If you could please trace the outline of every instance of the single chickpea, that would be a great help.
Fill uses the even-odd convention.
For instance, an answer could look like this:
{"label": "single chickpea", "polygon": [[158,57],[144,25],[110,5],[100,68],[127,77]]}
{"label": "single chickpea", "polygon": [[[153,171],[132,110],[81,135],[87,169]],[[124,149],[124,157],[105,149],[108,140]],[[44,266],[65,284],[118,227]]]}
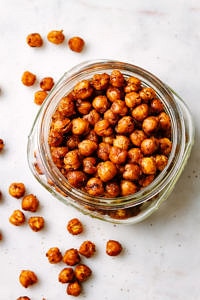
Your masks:
{"label": "single chickpea", "polygon": [[171,154],[172,147],[172,143],[169,138],[163,137],[165,138],[160,138],[159,140],[160,150],[161,154],[163,154],[167,156],[169,156],[170,152]]}
{"label": "single chickpea", "polygon": [[108,194],[108,197],[116,197],[120,195],[120,187],[118,182],[114,181],[109,181],[111,182],[107,182],[105,186],[106,193]]}
{"label": "single chickpea", "polygon": [[104,73],[100,74],[95,74],[93,75],[91,83],[94,88],[98,91],[101,91],[107,89],[108,85],[109,85],[110,77],[107,73]]}
{"label": "single chickpea", "polygon": [[97,143],[91,140],[86,139],[82,141],[81,141],[78,146],[79,152],[82,155],[87,157],[91,155],[94,151],[96,151],[98,147]]}
{"label": "single chickpea", "polygon": [[13,197],[18,198],[20,198],[24,196],[25,192],[25,185],[23,183],[19,182],[18,183],[16,182],[12,183],[11,183],[8,190],[10,195]]}
{"label": "single chickpea", "polygon": [[118,70],[113,70],[111,73],[110,78],[110,82],[113,87],[117,87],[118,88],[123,86],[124,84],[124,77],[122,73]]}
{"label": "single chickpea", "polygon": [[146,117],[147,119],[147,117],[149,113],[149,108],[147,104],[143,103],[139,105],[132,110],[132,116],[135,120],[139,122],[144,120]]}
{"label": "single chickpea", "polygon": [[39,204],[39,202],[38,198],[34,195],[33,194],[29,194],[29,195],[24,196],[22,200],[21,205],[22,209],[26,211],[36,212],[38,208]]}
{"label": "single chickpea", "polygon": [[157,169],[156,165],[155,158],[151,156],[152,157],[143,157],[140,162],[140,165],[143,173],[147,175],[154,175],[156,173]]}
{"label": "single chickpea", "polygon": [[110,152],[109,157],[111,161],[115,164],[121,164],[125,163],[128,153],[127,150],[122,149],[118,147],[112,146],[110,150]]}
{"label": "single chickpea", "polygon": [[68,96],[66,96],[62,98],[59,103],[58,108],[58,112],[59,112],[65,117],[70,117],[72,116],[76,113],[75,106],[74,102],[72,98]]}
{"label": "single chickpea", "polygon": [[170,118],[167,113],[163,112],[161,112],[158,116],[159,124],[160,128],[165,131],[167,131],[171,130],[171,122]]}
{"label": "single chickpea", "polygon": [[141,88],[141,83],[140,79],[139,79],[135,77],[132,76],[128,78],[126,82],[125,88],[124,89],[125,93],[136,92],[138,92]]}
{"label": "single chickpea", "polygon": [[143,154],[147,156],[151,155],[157,151],[159,146],[159,142],[158,139],[157,139],[153,137],[149,138],[147,138],[142,141],[141,146],[141,150]]}
{"label": "single chickpea", "polygon": [[130,116],[125,116],[123,117],[119,120],[115,129],[118,134],[131,134],[133,131],[135,126],[133,118]]}
{"label": "single chickpea", "polygon": [[86,191],[87,191],[89,195],[94,196],[100,196],[104,194],[104,189],[103,185],[102,180],[98,178],[93,177],[89,179],[86,185]]}
{"label": "single chickpea", "polygon": [[106,95],[110,102],[115,102],[113,101],[120,100],[122,96],[121,90],[116,87],[111,86],[107,89],[106,94]]}
{"label": "single chickpea", "polygon": [[159,171],[162,171],[166,166],[168,162],[168,157],[165,155],[161,154],[157,154],[155,157],[156,166]]}
{"label": "single chickpea", "polygon": [[21,296],[16,299],[18,300],[32,300],[27,296]]}
{"label": "single chickpea", "polygon": [[62,261],[62,255],[60,249],[57,247],[53,247],[51,248],[46,252],[46,256],[48,259],[49,263],[53,264],[60,263],[58,262]]}
{"label": "single chickpea", "polygon": [[63,283],[67,283],[75,281],[74,280],[75,276],[73,268],[69,267],[62,269],[59,274],[58,277],[59,282]]}
{"label": "single chickpea", "polygon": [[100,178],[103,182],[106,182],[114,178],[117,173],[117,169],[114,163],[110,161],[106,161],[104,162],[100,162],[97,166],[97,173]]}
{"label": "single chickpea", "polygon": [[36,275],[33,271],[29,270],[22,270],[20,273],[19,277],[19,281],[23,287],[28,288],[29,286],[34,284],[38,282],[38,279]]}
{"label": "single chickpea", "polygon": [[44,218],[40,216],[33,216],[35,217],[30,217],[28,221],[28,223],[31,229],[36,232],[40,231],[42,228],[43,230],[43,228],[45,224]]}
{"label": "single chickpea", "polygon": [[36,79],[36,75],[31,72],[27,71],[25,71],[22,75],[21,79],[22,83],[26,86],[31,86],[35,83]]}
{"label": "single chickpea", "polygon": [[75,275],[76,279],[80,282],[84,282],[85,281],[91,276],[92,272],[92,271],[87,265],[83,264],[80,264],[76,266],[74,270]]}
{"label": "single chickpea", "polygon": [[106,253],[110,256],[116,256],[120,254],[122,250],[122,246],[121,243],[115,240],[109,240],[108,242],[107,240],[106,247]]}
{"label": "single chickpea", "polygon": [[151,135],[156,132],[159,128],[159,122],[157,117],[155,116],[149,116],[144,119],[142,124],[142,128],[145,133],[145,134],[150,135]]}
{"label": "single chickpea", "polygon": [[81,166],[80,155],[78,150],[77,149],[73,149],[75,150],[72,150],[66,153],[66,154],[64,158],[64,162],[65,168],[67,171],[71,171],[76,170]]}
{"label": "single chickpea", "polygon": [[125,169],[123,174],[123,178],[126,180],[138,180],[140,177],[142,173],[141,170],[140,166],[137,164],[129,163],[125,165]]}
{"label": "single chickpea", "polygon": [[96,250],[95,244],[93,242],[89,241],[84,241],[80,246],[78,251],[79,251],[80,254],[87,258],[89,258],[93,256]]}
{"label": "single chickpea", "polygon": [[75,52],[80,52],[78,53],[82,52],[83,49],[85,45],[85,41],[80,37],[76,36],[72,37],[68,40],[68,45],[71,50]]}
{"label": "single chickpea", "polygon": [[76,218],[72,218],[74,219],[69,220],[67,224],[67,229],[70,234],[75,235],[81,234],[83,231],[83,226],[80,220]]}
{"label": "single chickpea", "polygon": [[107,97],[104,95],[100,95],[96,96],[93,100],[92,103],[93,108],[98,112],[102,114],[108,109],[109,105],[109,103]]}
{"label": "single chickpea", "polygon": [[80,137],[76,135],[72,135],[67,137],[66,145],[69,149],[73,150],[78,147],[78,145],[80,142]]}
{"label": "single chickpea", "polygon": [[126,115],[128,111],[128,107],[126,105],[125,101],[121,100],[115,100],[112,104],[110,108],[113,112],[115,114],[117,114],[121,116],[125,116]]}
{"label": "single chickpea", "polygon": [[164,109],[164,106],[161,100],[157,98],[156,98],[152,100],[150,104],[151,110],[152,113],[155,114],[161,113]]}
{"label": "single chickpea", "polygon": [[54,81],[52,77],[44,77],[40,82],[40,88],[45,91],[50,91],[54,85]]}
{"label": "single chickpea", "polygon": [[133,131],[130,136],[130,139],[133,145],[137,147],[140,147],[142,142],[146,137],[147,139],[147,135],[143,132],[145,131],[137,129]]}
{"label": "single chickpea", "polygon": [[0,139],[0,153],[4,148],[4,143],[3,139]]}
{"label": "single chickpea", "polygon": [[82,135],[88,133],[89,129],[89,122],[85,119],[79,117],[72,120],[72,133],[76,135]]}
{"label": "single chickpea", "polygon": [[60,133],[64,134],[70,131],[72,127],[72,124],[70,119],[68,118],[64,118],[66,119],[58,119],[53,122],[52,127],[54,130]]}
{"label": "single chickpea", "polygon": [[116,147],[121,148],[119,149],[127,150],[129,148],[130,144],[130,140],[127,136],[121,135],[117,135],[115,139],[113,141],[113,146]]}
{"label": "single chickpea", "polygon": [[144,102],[148,102],[156,97],[156,92],[150,87],[145,87],[143,88],[142,88],[140,92],[139,93],[139,94],[141,98]]}
{"label": "single chickpea", "polygon": [[98,144],[99,142],[99,137],[94,130],[95,129],[91,129],[87,135],[85,136],[85,140],[86,139],[90,141],[92,141]]}
{"label": "single chickpea", "polygon": [[50,147],[57,147],[61,145],[63,141],[63,136],[62,132],[58,132],[57,130],[51,129],[49,133],[48,139],[48,143]]}
{"label": "single chickpea", "polygon": [[131,93],[127,93],[125,96],[125,102],[127,106],[127,107],[131,108],[135,108],[136,106],[140,105],[142,101],[140,96],[139,93],[135,92],[129,92]]}
{"label": "single chickpea", "polygon": [[141,187],[145,187],[152,183],[155,178],[155,175],[153,174],[151,175],[146,175],[142,177],[139,181],[139,183]]}
{"label": "single chickpea", "polygon": [[119,119],[119,115],[115,114],[114,113],[111,109],[109,109],[105,111],[104,115],[104,119],[107,120],[108,120],[108,121],[111,125],[115,125],[118,121]]}
{"label": "single chickpea", "polygon": [[38,105],[41,105],[43,103],[46,98],[48,94],[47,92],[42,90],[39,90],[35,92],[34,95],[34,103]]}
{"label": "single chickpea", "polygon": [[94,126],[100,119],[100,114],[94,109],[92,110],[88,113],[88,114],[84,116],[84,120],[85,119],[88,121],[90,125]]}
{"label": "single chickpea", "polygon": [[111,125],[108,120],[103,119],[103,120],[98,121],[94,126],[94,131],[95,129],[96,134],[103,137],[104,136],[108,136],[112,135],[113,131],[112,127],[111,126]]}
{"label": "single chickpea", "polygon": [[9,218],[9,222],[14,225],[17,226],[19,226],[25,223],[25,216],[23,212],[17,209],[16,211],[15,209]]}
{"label": "single chickpea", "polygon": [[94,157],[86,157],[88,158],[84,158],[82,163],[83,165],[83,171],[87,174],[91,174],[89,175],[95,174],[97,169],[96,166],[96,158]]}
{"label": "single chickpea", "polygon": [[77,281],[73,281],[75,282],[68,283],[68,285],[66,291],[68,295],[75,296],[79,296],[81,293],[82,288],[81,287],[80,283]]}
{"label": "single chickpea", "polygon": [[77,100],[76,105],[76,107],[78,111],[81,115],[86,115],[90,113],[92,105],[89,101],[83,100]]}
{"label": "single chickpea", "polygon": [[109,160],[109,152],[110,154],[111,145],[107,143],[103,142],[101,144],[100,142],[97,152],[98,159],[99,158],[104,161]]}
{"label": "single chickpea", "polygon": [[67,250],[66,251],[63,256],[63,262],[70,266],[73,266],[79,263],[80,263],[80,256],[77,249],[72,248]]}
{"label": "single chickpea", "polygon": [[143,156],[142,152],[140,148],[131,148],[128,152],[128,162],[131,163],[135,163],[139,164],[140,161]]}
{"label": "single chickpea", "polygon": [[136,193],[138,190],[138,188],[136,184],[128,180],[122,180],[120,184],[121,191],[121,195],[124,196],[130,195]]}
{"label": "single chickpea", "polygon": [[29,34],[26,38],[26,41],[29,46],[32,47],[41,47],[43,44],[43,40],[40,34],[38,33],[33,33]]}
{"label": "single chickpea", "polygon": [[64,33],[63,35],[63,30],[54,30],[50,31],[47,35],[47,37],[48,41],[54,44],[59,44],[63,43],[63,42],[65,38]]}
{"label": "single chickpea", "polygon": [[85,173],[82,171],[78,171],[74,170],[76,171],[71,171],[67,172],[67,173],[66,177],[68,181],[72,186],[76,188],[80,188],[84,186],[85,182],[87,181],[87,177]]}
{"label": "single chickpea", "polygon": [[75,85],[75,86],[73,90],[74,94],[74,95],[76,98],[77,99],[81,99],[83,100],[91,96],[93,92],[93,87],[91,85],[89,80],[83,80],[79,82]]}

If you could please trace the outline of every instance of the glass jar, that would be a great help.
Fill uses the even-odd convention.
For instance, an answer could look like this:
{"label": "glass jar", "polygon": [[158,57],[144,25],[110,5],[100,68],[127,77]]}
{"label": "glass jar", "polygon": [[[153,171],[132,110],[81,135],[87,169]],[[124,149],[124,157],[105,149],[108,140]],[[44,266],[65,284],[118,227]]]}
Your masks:
{"label": "glass jar", "polygon": [[[97,61],[88,61],[77,66],[66,72],[53,89],[41,107],[35,120],[28,139],[28,163],[33,174],[36,178],[47,190],[64,203],[72,205],[84,213],[103,220],[115,223],[136,223],[141,221],[158,209],[162,202],[166,200],[172,191],[178,179],[181,174],[190,154],[194,138],[194,129],[191,115],[185,103],[174,91],[152,74],[145,70],[137,66],[122,62],[116,61],[101,60]],[[172,148],[167,165],[161,173],[146,187],[132,195],[114,198],[94,197],[71,186],[52,161],[50,150],[48,143],[48,137],[52,115],[55,111],[61,98],[69,93],[77,83],[84,79],[90,79],[95,74],[105,73],[110,74],[113,69],[118,69],[126,77],[134,76],[140,79],[143,87],[152,87],[155,91],[159,99],[163,102],[165,110],[171,118],[172,130]]]}

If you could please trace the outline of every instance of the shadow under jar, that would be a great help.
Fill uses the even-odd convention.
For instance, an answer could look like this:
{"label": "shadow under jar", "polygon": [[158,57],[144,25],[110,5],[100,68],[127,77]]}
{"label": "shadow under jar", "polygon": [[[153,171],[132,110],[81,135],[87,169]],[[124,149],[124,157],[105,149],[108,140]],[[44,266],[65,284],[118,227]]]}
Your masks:
{"label": "shadow under jar", "polygon": [[[28,139],[28,160],[31,171],[36,178],[47,190],[64,203],[72,205],[84,213],[103,220],[115,223],[122,223],[126,224],[139,222],[143,220],[159,208],[160,204],[168,198],[181,174],[190,154],[194,138],[194,129],[191,115],[185,103],[174,91],[152,74],[145,70],[137,66],[122,62],[105,60],[89,61],[76,66],[64,74],[64,75],[53,89],[41,107],[35,120]],[[171,134],[172,148],[168,158],[168,162],[164,169],[158,174],[150,184],[142,188],[133,194],[115,197],[97,196],[92,196],[85,191],[72,186],[53,161],[49,144],[48,139],[52,121],[52,117],[55,113],[61,99],[71,92],[76,84],[83,80],[91,80],[93,75],[107,73],[109,76],[113,70],[119,70],[123,75],[125,79],[132,77],[138,78],[141,82],[142,87],[151,87],[156,93],[156,97],[161,100],[165,111],[170,118],[171,126]]]}

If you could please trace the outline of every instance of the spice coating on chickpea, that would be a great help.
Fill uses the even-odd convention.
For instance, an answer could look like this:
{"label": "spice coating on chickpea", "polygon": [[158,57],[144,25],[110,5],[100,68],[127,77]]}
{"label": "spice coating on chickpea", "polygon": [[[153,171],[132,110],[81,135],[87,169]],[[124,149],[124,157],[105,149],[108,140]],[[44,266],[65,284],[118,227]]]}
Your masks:
{"label": "spice coating on chickpea", "polygon": [[54,81],[52,77],[44,77],[40,82],[40,88],[45,91],[50,91],[54,85]]}
{"label": "spice coating on chickpea", "polygon": [[19,182],[15,182],[11,184],[10,183],[9,190],[8,188],[9,194],[13,197],[18,198],[22,198],[20,197],[24,196],[25,192],[25,185],[23,183]]}
{"label": "spice coating on chickpea", "polygon": [[46,98],[48,94],[46,91],[40,90],[38,92],[37,90],[34,94],[34,103],[38,105],[41,105],[44,101]]}
{"label": "spice coating on chickpea", "polygon": [[22,83],[26,86],[31,86],[35,83],[36,79],[36,75],[31,72],[27,71],[25,71],[22,75],[21,79]]}
{"label": "spice coating on chickpea", "polygon": [[29,270],[22,270],[20,273],[19,277],[19,281],[23,287],[28,288],[29,286],[34,284],[38,282],[38,279],[36,275],[33,271]]}
{"label": "spice coating on chickpea", "polygon": [[40,34],[38,33],[33,33],[29,34],[26,38],[26,41],[29,46],[32,47],[41,47],[43,44],[43,40]]}
{"label": "spice coating on chickpea", "polygon": [[27,211],[36,212],[38,208],[39,204],[39,200],[38,199],[35,195],[31,194],[27,195],[25,195],[22,200],[21,202],[21,206],[23,210]]}
{"label": "spice coating on chickpea", "polygon": [[122,250],[122,246],[121,243],[115,240],[109,240],[108,242],[107,240],[106,247],[106,253],[110,256],[116,256],[120,254]]}
{"label": "spice coating on chickpea", "polygon": [[71,50],[75,52],[79,52],[78,53],[82,52],[83,49],[85,45],[85,41],[80,37],[76,36],[72,37],[68,40],[68,45]]}
{"label": "spice coating on chickpea", "polygon": [[68,284],[66,291],[68,295],[75,296],[75,297],[80,295],[82,290],[80,283],[78,281],[74,281],[74,282]]}
{"label": "spice coating on chickpea", "polygon": [[23,212],[19,210],[14,210],[10,217],[9,218],[9,222],[14,225],[16,226],[20,226],[20,225],[24,224],[25,220],[25,216]]}
{"label": "spice coating on chickpea", "polygon": [[90,241],[84,241],[80,246],[78,251],[79,251],[80,254],[87,258],[89,258],[93,256],[96,250],[96,247],[94,243]]}
{"label": "spice coating on chickpea", "polygon": [[65,39],[65,35],[63,34],[63,30],[54,30],[50,31],[47,35],[47,37],[48,41],[54,44],[58,44],[56,45],[63,43],[64,39]]}
{"label": "spice coating on chickpea", "polygon": [[54,264],[59,263],[62,259],[62,254],[59,248],[57,247],[52,247],[46,252],[46,256],[48,259],[49,263]]}
{"label": "spice coating on chickpea", "polygon": [[69,220],[67,224],[67,229],[70,234],[75,235],[81,234],[83,231],[83,226],[80,220],[76,218],[72,218],[74,219]]}
{"label": "spice coating on chickpea", "polygon": [[74,270],[75,275],[76,279],[80,282],[84,282],[85,281],[91,276],[92,272],[92,271],[87,265],[83,264],[80,264],[76,266]]}
{"label": "spice coating on chickpea", "polygon": [[80,263],[80,256],[78,250],[74,248],[72,248],[67,250],[66,250],[63,256],[63,262],[70,266],[73,266],[79,263]]}
{"label": "spice coating on chickpea", "polygon": [[74,280],[75,276],[73,268],[69,267],[62,269],[59,274],[58,277],[59,282],[63,283],[67,283],[75,281]]}
{"label": "spice coating on chickpea", "polygon": [[28,219],[28,223],[30,227],[33,231],[37,232],[43,229],[44,225],[45,225],[45,221],[43,217],[39,216],[33,216],[35,217],[31,217]]}

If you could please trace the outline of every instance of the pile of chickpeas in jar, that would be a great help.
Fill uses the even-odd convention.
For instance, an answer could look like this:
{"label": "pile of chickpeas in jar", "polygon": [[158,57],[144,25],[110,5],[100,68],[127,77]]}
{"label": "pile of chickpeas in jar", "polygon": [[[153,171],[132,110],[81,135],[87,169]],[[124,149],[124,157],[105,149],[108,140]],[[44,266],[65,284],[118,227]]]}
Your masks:
{"label": "pile of chickpeas in jar", "polygon": [[115,69],[110,73],[94,74],[92,78],[79,81],[68,94],[60,100],[51,120],[48,138],[48,142],[53,162],[68,181],[70,185],[95,197],[113,198],[134,194],[150,184],[162,170],[166,167],[172,147],[171,132],[171,120],[158,96],[153,88],[143,85],[140,79],[133,76],[125,77],[119,70]]}

